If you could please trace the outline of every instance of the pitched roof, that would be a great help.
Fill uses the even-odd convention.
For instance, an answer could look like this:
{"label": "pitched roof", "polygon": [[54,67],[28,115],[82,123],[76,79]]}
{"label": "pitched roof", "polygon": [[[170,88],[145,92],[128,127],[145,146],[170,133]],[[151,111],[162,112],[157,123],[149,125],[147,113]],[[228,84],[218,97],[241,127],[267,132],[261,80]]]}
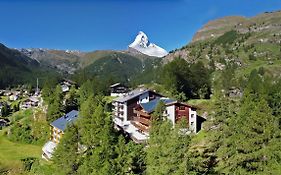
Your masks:
{"label": "pitched roof", "polygon": [[121,83],[116,83],[110,86],[111,88],[121,85]]}
{"label": "pitched roof", "polygon": [[141,95],[145,93],[151,91],[147,89],[135,89],[135,90],[128,92],[126,95],[118,97],[119,98],[114,99],[114,101],[121,102],[125,102],[136,97]]}
{"label": "pitched roof", "polygon": [[62,131],[64,131],[66,129],[67,125],[75,121],[76,120],[77,120],[79,112],[75,110],[72,110],[72,111],[68,113],[51,123],[51,126],[55,127],[61,130]]}
{"label": "pitched roof", "polygon": [[175,102],[177,101],[172,99],[166,98],[157,98],[147,103],[142,103],[140,104],[145,111],[149,113],[153,112],[160,101],[164,102],[165,105],[173,102]]}

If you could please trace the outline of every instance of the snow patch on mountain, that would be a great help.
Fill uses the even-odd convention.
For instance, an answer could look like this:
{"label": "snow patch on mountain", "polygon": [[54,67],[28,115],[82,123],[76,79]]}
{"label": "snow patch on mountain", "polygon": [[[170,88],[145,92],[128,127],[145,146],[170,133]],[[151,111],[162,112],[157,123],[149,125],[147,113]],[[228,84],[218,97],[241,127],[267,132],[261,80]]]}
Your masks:
{"label": "snow patch on mountain", "polygon": [[133,43],[131,43],[128,47],[132,49],[134,49],[140,52],[149,56],[159,57],[163,57],[167,55],[169,53],[166,50],[160,47],[153,43],[150,43],[150,42],[147,36],[144,32],[140,31],[136,37]]}

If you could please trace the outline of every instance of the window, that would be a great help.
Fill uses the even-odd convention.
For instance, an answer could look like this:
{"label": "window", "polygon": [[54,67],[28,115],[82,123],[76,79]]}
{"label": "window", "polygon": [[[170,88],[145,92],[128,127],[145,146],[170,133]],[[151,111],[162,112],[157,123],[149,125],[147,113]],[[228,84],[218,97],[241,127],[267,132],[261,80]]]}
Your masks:
{"label": "window", "polygon": [[194,118],[194,114],[191,114],[191,118]]}
{"label": "window", "polygon": [[179,109],[181,110],[185,110],[185,106],[180,106]]}
{"label": "window", "polygon": [[191,126],[193,127],[194,126],[194,122],[191,122]]}

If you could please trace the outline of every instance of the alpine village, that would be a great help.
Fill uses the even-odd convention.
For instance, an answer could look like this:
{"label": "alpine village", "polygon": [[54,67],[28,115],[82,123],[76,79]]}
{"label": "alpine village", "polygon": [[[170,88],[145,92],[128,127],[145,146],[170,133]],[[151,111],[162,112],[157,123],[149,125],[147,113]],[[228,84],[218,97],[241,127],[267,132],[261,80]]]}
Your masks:
{"label": "alpine village", "polygon": [[101,50],[85,52],[81,51],[34,48],[9,48],[2,43],[0,47],[0,174],[53,175],[130,175],[134,174],[149,175],[202,175],[213,174],[246,175],[250,174],[265,175],[281,175],[281,11],[264,12],[253,17],[229,16],[209,21],[198,30],[188,44],[169,52],[151,42],[145,32],[140,31],[125,50]]}

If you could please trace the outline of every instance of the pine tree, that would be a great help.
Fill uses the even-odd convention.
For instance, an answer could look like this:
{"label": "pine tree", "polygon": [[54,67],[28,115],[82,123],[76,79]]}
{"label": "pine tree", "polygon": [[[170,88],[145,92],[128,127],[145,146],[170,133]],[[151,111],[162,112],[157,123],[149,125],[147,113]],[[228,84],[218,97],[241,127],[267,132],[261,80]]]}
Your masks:
{"label": "pine tree", "polygon": [[71,111],[73,110],[77,110],[78,108],[78,94],[77,96],[75,87],[72,86],[70,89],[68,95],[67,93],[67,97],[65,101],[65,109],[66,113]]}
{"label": "pine tree", "polygon": [[227,129],[229,134],[224,141],[224,142],[217,152],[221,160],[219,164],[218,170],[223,173],[230,174],[246,174],[261,173],[267,168],[268,164],[274,162],[278,163],[280,154],[280,130],[276,118],[272,116],[272,112],[262,95],[253,93],[253,90],[258,93],[257,86],[253,89],[250,88],[246,90],[242,104],[237,116],[230,119]]}
{"label": "pine tree", "polygon": [[114,171],[113,166],[110,166],[114,163],[112,162],[114,155],[114,151],[113,147],[114,143],[114,133],[113,128],[112,121],[110,117],[104,113],[104,108],[100,103],[96,108],[91,118],[82,118],[81,124],[88,122],[87,125],[80,125],[85,129],[81,130],[81,135],[83,143],[88,148],[86,154],[86,158],[84,159],[82,164],[78,171],[81,174],[112,174]]}
{"label": "pine tree", "polygon": [[63,174],[72,174],[76,172],[78,168],[78,156],[79,158],[78,150],[79,138],[78,129],[76,125],[72,124],[70,125],[69,125],[65,133],[57,147],[53,156],[53,160],[55,164]]}
{"label": "pine tree", "polygon": [[49,97],[50,102],[48,106],[47,117],[47,121],[50,122],[51,122],[57,119],[62,116],[64,111],[62,103],[63,99],[62,89],[61,89],[60,85],[57,85],[57,86],[54,93]]}
{"label": "pine tree", "polygon": [[[152,119],[152,124],[150,132],[150,137],[148,143],[148,148],[146,149],[147,155],[146,159],[147,167],[147,174],[188,174],[189,169],[187,153],[188,148],[190,140],[189,136],[181,132],[182,125],[176,126],[178,127],[173,128],[171,121],[163,117],[163,112],[164,106],[163,102],[158,104]],[[187,121],[182,121],[185,123]]]}
{"label": "pine tree", "polygon": [[222,96],[222,94],[216,94],[219,98],[215,100],[212,108],[215,109],[215,113],[209,116],[209,120],[205,122],[205,128],[206,136],[204,144],[198,148],[193,146],[188,150],[190,167],[189,168],[190,174],[219,174],[216,170],[217,165],[218,161],[217,151],[224,142],[224,139],[228,137],[232,134],[228,129],[229,124],[229,120],[234,117],[236,117],[236,112],[239,108],[239,101],[233,101]]}
{"label": "pine tree", "polygon": [[3,103],[3,106],[1,110],[1,116],[3,117],[7,117],[10,113],[10,111],[9,107],[7,103]]}

